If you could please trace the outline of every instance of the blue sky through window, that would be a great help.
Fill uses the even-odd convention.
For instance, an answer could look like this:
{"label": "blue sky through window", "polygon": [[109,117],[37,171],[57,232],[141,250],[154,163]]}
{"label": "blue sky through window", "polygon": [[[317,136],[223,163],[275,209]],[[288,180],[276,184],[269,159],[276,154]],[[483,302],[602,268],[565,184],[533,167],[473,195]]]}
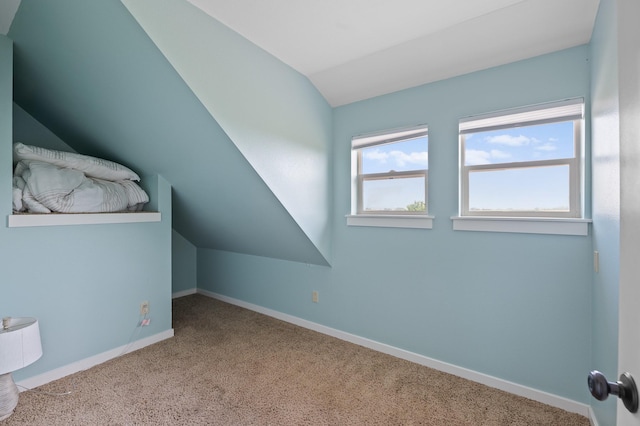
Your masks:
{"label": "blue sky through window", "polygon": [[559,166],[513,169],[485,172],[471,172],[469,179],[469,210],[528,211],[568,211],[570,207],[569,202],[570,186],[568,165]]}
{"label": "blue sky through window", "polygon": [[[428,169],[428,136],[403,141],[380,145],[362,149],[362,174],[397,172]],[[425,202],[425,178],[407,178],[386,179],[378,180],[367,180],[363,185],[363,210],[369,210],[383,211],[404,210],[409,205],[419,201]]]}
{"label": "blue sky through window", "polygon": [[469,134],[465,136],[465,165],[491,164],[542,160],[574,157],[574,146],[573,121],[531,126],[521,127]]}
{"label": "blue sky through window", "polygon": [[[469,210],[569,211],[570,207],[570,186],[569,167],[565,165],[484,171],[471,171],[469,178]],[[574,130],[572,121],[514,128],[465,135],[465,165],[471,166],[476,165],[526,162],[570,158],[574,158]]]}
{"label": "blue sky through window", "polygon": [[428,140],[426,136],[401,142],[373,146],[362,150],[363,163],[362,174],[377,173],[384,173],[392,170],[399,171],[419,170],[428,169]]}

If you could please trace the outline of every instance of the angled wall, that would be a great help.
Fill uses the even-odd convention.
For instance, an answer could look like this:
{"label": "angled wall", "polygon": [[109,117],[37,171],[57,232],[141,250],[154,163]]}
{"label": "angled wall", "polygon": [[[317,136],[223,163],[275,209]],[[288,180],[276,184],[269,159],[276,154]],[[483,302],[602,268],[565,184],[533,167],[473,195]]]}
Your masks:
{"label": "angled wall", "polygon": [[81,2],[70,0],[51,2],[22,0],[8,35],[15,41],[15,62],[14,97],[17,104],[78,152],[118,161],[145,175],[162,174],[173,187],[174,228],[194,245],[262,256],[286,259],[306,263],[326,265],[327,259],[274,194],[134,19],[122,3],[117,1],[99,2]]}
{"label": "angled wall", "polygon": [[33,145],[53,150],[58,150],[68,152],[74,152],[74,150],[67,144],[43,126],[24,110],[14,103],[13,106],[13,143],[19,142],[28,145]]}
{"label": "angled wall", "polygon": [[294,219],[328,260],[330,251],[329,232],[330,197],[329,192],[329,153],[331,141],[331,108],[307,78],[184,0],[122,0],[125,5],[218,123]]}

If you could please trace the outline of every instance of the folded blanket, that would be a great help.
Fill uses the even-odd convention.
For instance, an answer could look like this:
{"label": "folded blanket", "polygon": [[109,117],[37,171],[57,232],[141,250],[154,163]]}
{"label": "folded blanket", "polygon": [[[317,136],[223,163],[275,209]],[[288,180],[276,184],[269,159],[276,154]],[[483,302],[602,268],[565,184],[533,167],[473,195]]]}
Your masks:
{"label": "folded blanket", "polygon": [[125,190],[128,202],[127,210],[132,212],[141,211],[145,204],[149,202],[149,198],[146,192],[139,187],[136,183],[130,180],[122,180],[116,182],[123,186]]}
{"label": "folded blanket", "polygon": [[26,210],[23,204],[23,192],[26,185],[24,181],[21,176],[13,176],[13,189],[12,193],[13,211],[18,211],[18,212]]}
{"label": "folded blanket", "polygon": [[69,168],[59,167],[53,164],[37,161],[20,161],[16,166],[13,182],[13,206],[15,211],[25,211],[37,213],[61,212],[68,213],[109,212],[136,211],[141,210],[143,205],[149,201],[148,195],[132,180],[112,181],[88,177],[81,171]]}

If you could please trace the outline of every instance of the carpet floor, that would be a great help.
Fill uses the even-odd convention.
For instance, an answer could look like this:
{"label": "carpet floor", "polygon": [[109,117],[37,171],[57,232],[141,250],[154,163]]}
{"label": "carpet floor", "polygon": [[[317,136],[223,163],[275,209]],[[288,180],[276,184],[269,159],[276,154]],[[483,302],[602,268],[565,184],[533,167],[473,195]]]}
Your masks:
{"label": "carpet floor", "polygon": [[40,387],[37,391],[62,392],[73,389],[71,395],[59,396],[33,392],[22,392],[14,414],[2,422],[2,426],[25,425],[390,425],[541,425],[586,426],[590,424],[587,418],[343,341],[200,295],[192,295],[173,300],[174,337]]}

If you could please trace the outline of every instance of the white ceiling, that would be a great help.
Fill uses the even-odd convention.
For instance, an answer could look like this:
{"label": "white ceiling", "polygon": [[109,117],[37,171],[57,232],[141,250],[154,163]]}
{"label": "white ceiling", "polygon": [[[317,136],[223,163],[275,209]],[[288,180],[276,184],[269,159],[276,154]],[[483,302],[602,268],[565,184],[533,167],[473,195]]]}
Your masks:
{"label": "white ceiling", "polygon": [[[333,107],[427,83],[571,47],[589,42],[600,0],[186,0],[308,77]],[[21,0],[0,0],[0,33],[6,34]]]}
{"label": "white ceiling", "polygon": [[587,43],[590,38],[600,0],[256,0],[186,0],[308,77],[333,107],[391,92]]}

